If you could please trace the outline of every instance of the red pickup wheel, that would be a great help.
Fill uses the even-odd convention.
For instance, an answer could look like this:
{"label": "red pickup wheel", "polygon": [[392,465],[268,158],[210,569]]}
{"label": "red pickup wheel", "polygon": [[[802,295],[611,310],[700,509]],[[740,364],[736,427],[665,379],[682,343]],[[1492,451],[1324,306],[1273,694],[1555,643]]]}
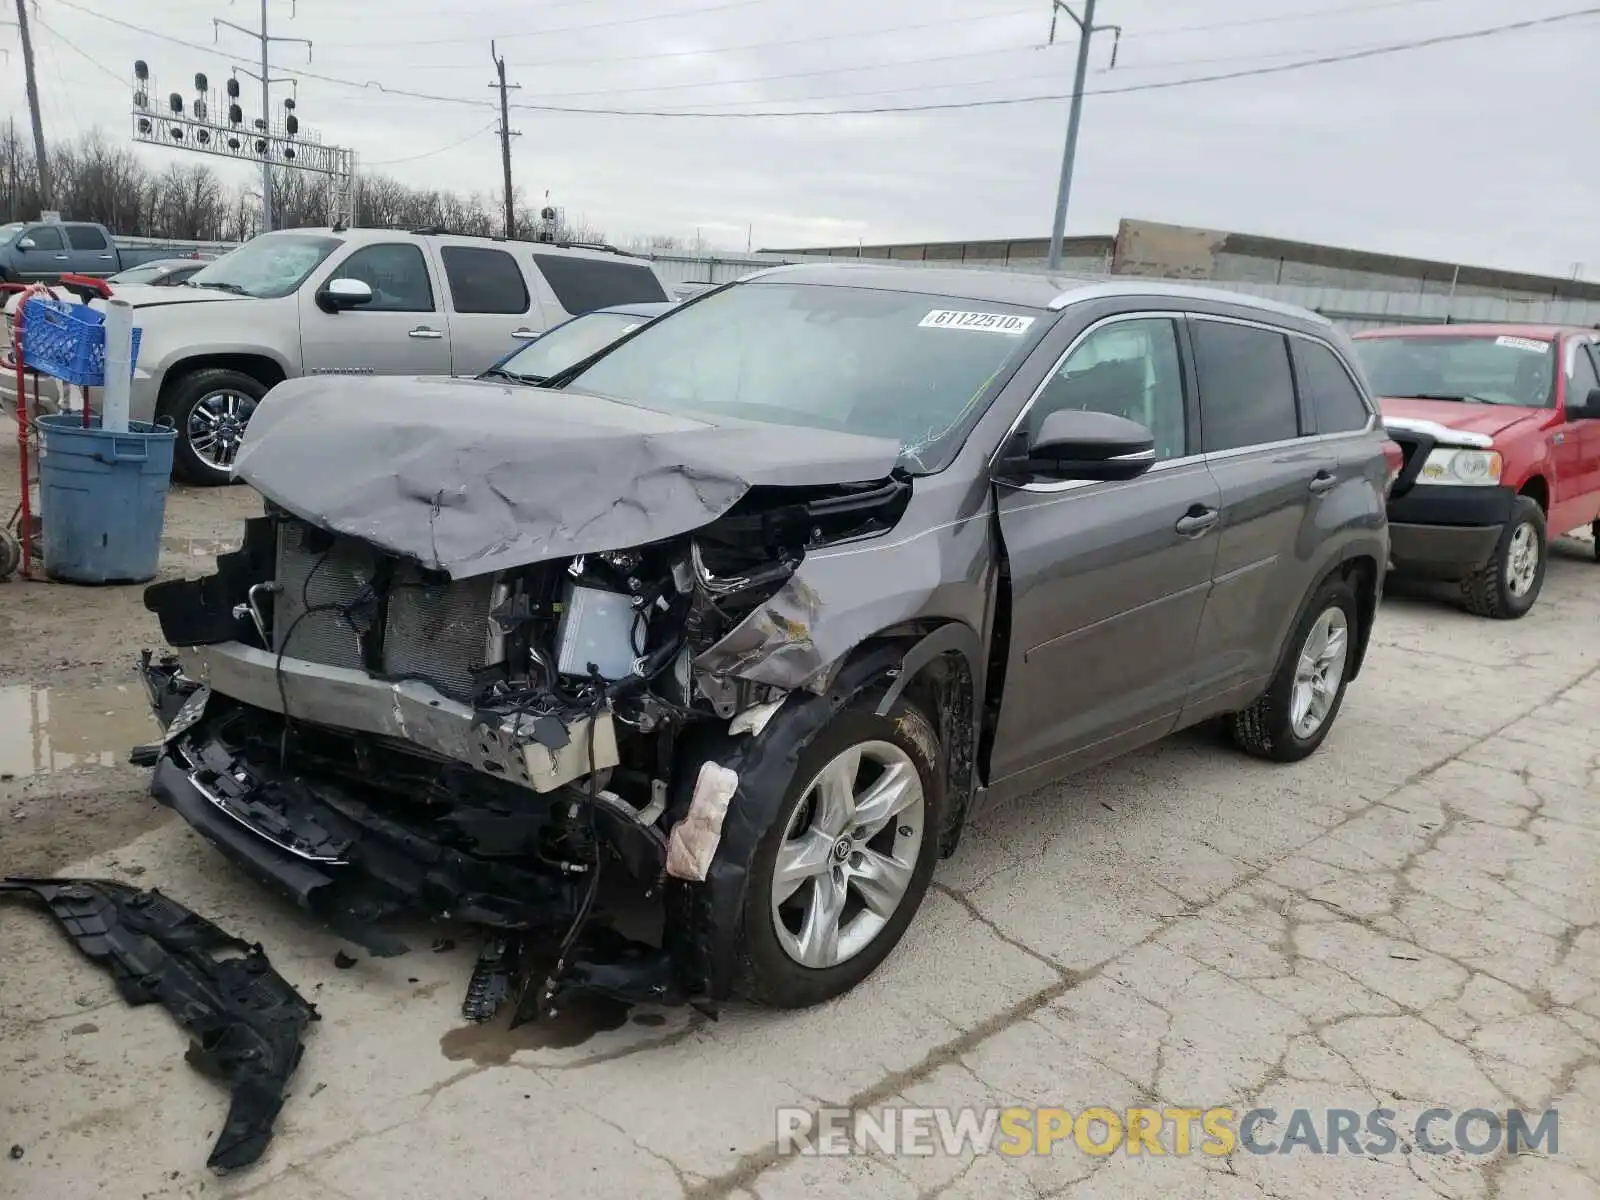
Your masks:
{"label": "red pickup wheel", "polygon": [[1531,610],[1541,590],[1545,575],[1547,534],[1544,513],[1536,501],[1526,496],[1518,496],[1491,558],[1483,568],[1462,582],[1462,593],[1467,609],[1476,615],[1498,619],[1518,619]]}

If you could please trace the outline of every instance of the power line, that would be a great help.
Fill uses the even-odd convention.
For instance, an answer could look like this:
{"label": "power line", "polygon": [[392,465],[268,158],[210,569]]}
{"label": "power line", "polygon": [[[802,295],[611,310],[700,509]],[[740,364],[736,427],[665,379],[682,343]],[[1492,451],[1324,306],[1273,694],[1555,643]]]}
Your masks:
{"label": "power line", "polygon": [[851,66],[826,68],[771,75],[681,83],[537,94],[534,98],[541,101],[588,96],[602,96],[729,86],[782,81],[840,74],[847,74],[940,63],[1038,50],[1038,46],[1013,46]]}
{"label": "power line", "polygon": [[[1370,46],[1268,66],[1113,87],[1085,89],[1084,96],[1126,94],[1287,73],[1319,66],[1391,55],[1429,47],[1483,39],[1600,15],[1600,5],[1467,31]],[[1054,93],[953,102],[844,108],[821,108],[780,111],[715,111],[708,108],[618,108],[554,105],[530,101],[509,106],[518,110],[563,114],[697,119],[766,119],[954,111],[1071,100],[1071,93]],[[375,80],[364,83],[293,67],[294,75],[359,90],[375,90],[388,95],[477,108],[497,107],[490,101],[389,87]],[[212,54],[216,47],[200,46],[93,10],[72,0],[53,0],[58,4],[144,35]]]}
{"label": "power line", "polygon": [[[864,39],[974,23],[1021,15],[1037,15],[1037,5],[1025,7],[873,29],[673,51],[650,51],[636,54],[581,57],[566,57],[520,62],[523,68],[576,66],[689,58],[739,52]],[[418,64],[425,69],[470,69],[468,64]],[[418,66],[409,66],[407,70],[416,70]]]}
{"label": "power line", "polygon": [[40,18],[35,16],[35,23],[54,38],[98,70],[121,85],[126,86],[127,81],[125,76],[100,62]]}
{"label": "power line", "polygon": [[[1441,45],[1487,38],[1599,15],[1599,6],[1461,32],[1427,37],[1328,54],[1284,64],[1113,87],[1084,89],[1083,96],[1137,93],[1286,73],[1315,67],[1384,56]],[[616,109],[565,107],[531,103],[514,106],[523,109],[560,113],[626,116],[730,118],[762,118],[884,114],[964,110],[1070,100],[1072,93],[1049,94],[910,105],[752,112],[723,112],[677,109]]]}
{"label": "power line", "polygon": [[395,165],[412,162],[442,154],[463,145],[498,125],[498,121],[492,121],[488,124],[480,127],[468,134],[447,144],[425,152],[405,157],[386,160],[363,160],[361,166],[368,167]]}
{"label": "power line", "polygon": [[[579,32],[627,26],[723,11],[774,2],[774,0],[725,0],[721,3],[701,7],[606,21],[495,35],[497,40],[509,40],[513,38],[546,37],[569,32]],[[365,47],[396,47],[468,43],[481,41],[481,37],[432,38],[391,41],[371,41],[363,39],[358,45]]]}
{"label": "power line", "polygon": [[1124,40],[1135,38],[1139,39],[1288,22],[1303,20],[1345,16],[1380,10],[1448,2],[1452,0],[1378,0],[1372,3],[1334,8],[1328,8],[1183,26],[1161,27],[1140,30],[1127,36]]}

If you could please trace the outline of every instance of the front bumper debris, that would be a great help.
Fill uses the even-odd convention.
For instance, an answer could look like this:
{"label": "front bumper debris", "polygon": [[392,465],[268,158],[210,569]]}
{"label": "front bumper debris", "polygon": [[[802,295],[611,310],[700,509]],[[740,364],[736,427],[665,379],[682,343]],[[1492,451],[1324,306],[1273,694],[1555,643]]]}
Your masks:
{"label": "front bumper debris", "polygon": [[[548,851],[550,831],[572,811],[594,809],[593,839],[610,850],[634,878],[659,886],[666,858],[665,837],[625,805],[563,785],[543,795],[465,763],[417,756],[414,742],[397,751],[392,738],[312,725],[291,700],[292,722],[287,731],[280,716],[195,684],[172,661],[144,666],[145,683],[168,730],[153,754],[152,793],[248,874],[313,914],[343,937],[380,956],[404,953],[406,945],[383,927],[390,917],[420,915],[465,922],[490,930],[496,951],[482,973],[510,976],[473,986],[467,1007],[472,1019],[488,1019],[503,1000],[516,999],[519,1014],[548,1009],[562,994],[588,990],[631,1002],[673,1003],[686,997],[669,950],[618,938],[603,928],[585,928],[560,964],[539,947],[559,943],[586,907],[594,857],[590,846],[575,861],[555,860]],[[442,721],[456,717],[441,700]]]}
{"label": "front bumper debris", "polygon": [[141,891],[115,882],[71,879],[0,879],[0,892],[28,896],[44,904],[86,957],[110,971],[121,997],[133,1006],[159,1002],[194,1037],[185,1058],[196,1069],[229,1084],[231,1106],[207,1162],[213,1170],[222,1173],[256,1162],[267,1148],[288,1079],[300,1062],[306,1025],[319,1019],[316,1009],[271,967],[262,949],[232,936],[155,890]]}

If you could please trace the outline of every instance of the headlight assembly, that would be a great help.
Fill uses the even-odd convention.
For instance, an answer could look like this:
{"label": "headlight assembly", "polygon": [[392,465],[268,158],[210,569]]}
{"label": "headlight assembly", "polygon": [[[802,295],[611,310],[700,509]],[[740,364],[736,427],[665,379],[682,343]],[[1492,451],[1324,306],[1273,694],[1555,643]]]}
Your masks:
{"label": "headlight assembly", "polygon": [[1436,484],[1470,486],[1494,486],[1499,484],[1502,467],[1502,457],[1497,451],[1461,448],[1436,448],[1429,453],[1420,474],[1420,481]]}

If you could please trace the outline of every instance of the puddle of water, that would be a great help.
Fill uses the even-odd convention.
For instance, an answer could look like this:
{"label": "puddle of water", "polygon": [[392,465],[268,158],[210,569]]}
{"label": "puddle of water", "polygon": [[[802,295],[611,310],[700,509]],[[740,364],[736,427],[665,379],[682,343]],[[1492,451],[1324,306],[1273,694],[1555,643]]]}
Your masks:
{"label": "puddle of water", "polygon": [[57,687],[24,684],[0,686],[0,776],[23,777],[47,774],[77,767],[110,767],[126,762],[128,751],[136,744],[155,740],[161,735],[143,688],[135,684],[110,684],[88,687]]}
{"label": "puddle of water", "polygon": [[509,1003],[491,1023],[471,1024],[451,1030],[441,1038],[440,1045],[444,1057],[451,1061],[470,1061],[479,1066],[504,1065],[518,1051],[536,1049],[567,1049],[581,1045],[601,1033],[621,1029],[627,1022],[630,1005],[608,997],[579,995],[565,1000],[555,1016],[542,1016],[513,1029],[509,1027],[511,1016]]}

